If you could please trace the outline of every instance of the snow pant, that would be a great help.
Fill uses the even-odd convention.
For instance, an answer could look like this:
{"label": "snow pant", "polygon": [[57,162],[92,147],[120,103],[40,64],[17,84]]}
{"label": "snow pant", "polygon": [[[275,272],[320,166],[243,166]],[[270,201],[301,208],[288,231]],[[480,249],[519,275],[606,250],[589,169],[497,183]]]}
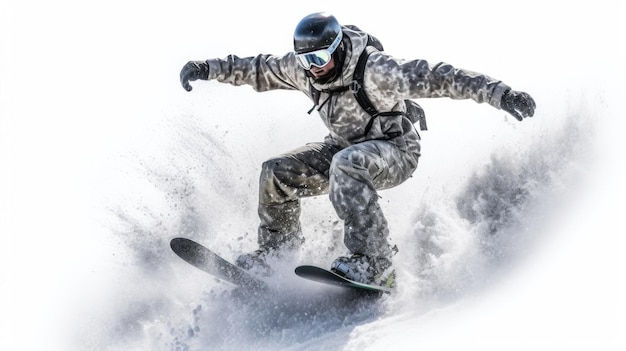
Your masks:
{"label": "snow pant", "polygon": [[393,187],[402,183],[410,177],[417,167],[418,156],[403,151],[390,142],[382,140],[372,140],[353,145],[344,149],[325,143],[312,143],[283,155],[264,162],[261,173],[258,211],[260,219],[258,242],[261,247],[276,248],[286,243],[293,243],[303,240],[299,219],[301,210],[300,198],[310,196],[328,194],[337,214],[344,222],[344,242],[350,253],[360,253],[372,257],[392,257],[391,248],[387,240],[389,232],[387,222],[378,203],[377,190]]}

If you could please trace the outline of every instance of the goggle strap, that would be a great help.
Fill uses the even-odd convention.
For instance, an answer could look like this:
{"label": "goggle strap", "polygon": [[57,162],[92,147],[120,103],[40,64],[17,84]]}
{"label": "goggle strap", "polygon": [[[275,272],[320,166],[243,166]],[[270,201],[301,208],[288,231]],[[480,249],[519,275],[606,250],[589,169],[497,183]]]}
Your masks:
{"label": "goggle strap", "polygon": [[[340,31],[337,36],[328,48],[314,51],[312,52],[300,54],[297,55],[298,62],[306,69],[310,69],[312,65],[319,67],[321,67],[325,65],[329,62],[330,58],[334,52],[340,44],[342,40],[343,35],[341,31]],[[329,57],[327,61],[320,66],[312,61],[308,59],[308,55],[313,55],[313,57],[321,58],[314,53],[324,51],[328,52]],[[326,61],[323,58],[322,61]]]}

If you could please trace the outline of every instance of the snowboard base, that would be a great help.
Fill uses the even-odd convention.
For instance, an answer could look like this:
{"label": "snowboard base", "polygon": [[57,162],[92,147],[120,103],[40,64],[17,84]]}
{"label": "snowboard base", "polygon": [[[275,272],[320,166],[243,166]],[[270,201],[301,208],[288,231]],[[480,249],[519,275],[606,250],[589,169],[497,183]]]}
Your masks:
{"label": "snowboard base", "polygon": [[220,279],[235,285],[255,289],[261,289],[266,287],[265,283],[242,269],[224,259],[209,249],[194,241],[186,238],[173,238],[170,243],[171,249],[181,258],[192,265],[201,270]]}
{"label": "snowboard base", "polygon": [[393,290],[387,287],[367,284],[350,280],[324,268],[308,265],[304,265],[302,266],[298,266],[295,270],[296,275],[306,279],[325,284],[355,290],[366,293],[389,293]]}

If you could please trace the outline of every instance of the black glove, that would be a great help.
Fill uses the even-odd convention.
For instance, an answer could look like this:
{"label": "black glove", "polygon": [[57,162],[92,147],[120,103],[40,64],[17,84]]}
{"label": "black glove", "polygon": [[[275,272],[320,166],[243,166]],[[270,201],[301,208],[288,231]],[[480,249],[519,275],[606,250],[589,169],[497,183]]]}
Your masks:
{"label": "black glove", "polygon": [[204,61],[190,61],[183,67],[180,73],[180,80],[183,87],[186,91],[191,91],[192,87],[189,83],[189,81],[194,81],[200,79],[204,80],[208,80],[209,70],[208,64]]}
{"label": "black glove", "polygon": [[517,120],[522,121],[524,117],[531,117],[534,115],[534,111],[536,107],[535,101],[533,99],[528,93],[511,90],[507,90],[503,95],[501,101],[501,108],[516,118]]}

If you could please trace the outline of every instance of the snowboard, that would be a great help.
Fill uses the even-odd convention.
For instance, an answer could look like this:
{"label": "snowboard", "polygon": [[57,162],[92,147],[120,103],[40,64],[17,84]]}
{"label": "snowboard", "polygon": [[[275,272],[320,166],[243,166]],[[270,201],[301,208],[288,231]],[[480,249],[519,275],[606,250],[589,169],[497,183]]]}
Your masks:
{"label": "snowboard", "polygon": [[267,286],[263,281],[224,259],[209,249],[194,241],[186,238],[173,238],[170,243],[171,248],[180,258],[201,270],[221,280],[228,282],[237,286],[254,289],[263,289]]}
{"label": "snowboard", "polygon": [[295,270],[295,274],[303,278],[325,284],[358,291],[358,292],[379,294],[386,293],[391,293],[392,289],[387,287],[367,284],[350,280],[335,273],[329,270],[315,266],[307,265],[297,266]]}

